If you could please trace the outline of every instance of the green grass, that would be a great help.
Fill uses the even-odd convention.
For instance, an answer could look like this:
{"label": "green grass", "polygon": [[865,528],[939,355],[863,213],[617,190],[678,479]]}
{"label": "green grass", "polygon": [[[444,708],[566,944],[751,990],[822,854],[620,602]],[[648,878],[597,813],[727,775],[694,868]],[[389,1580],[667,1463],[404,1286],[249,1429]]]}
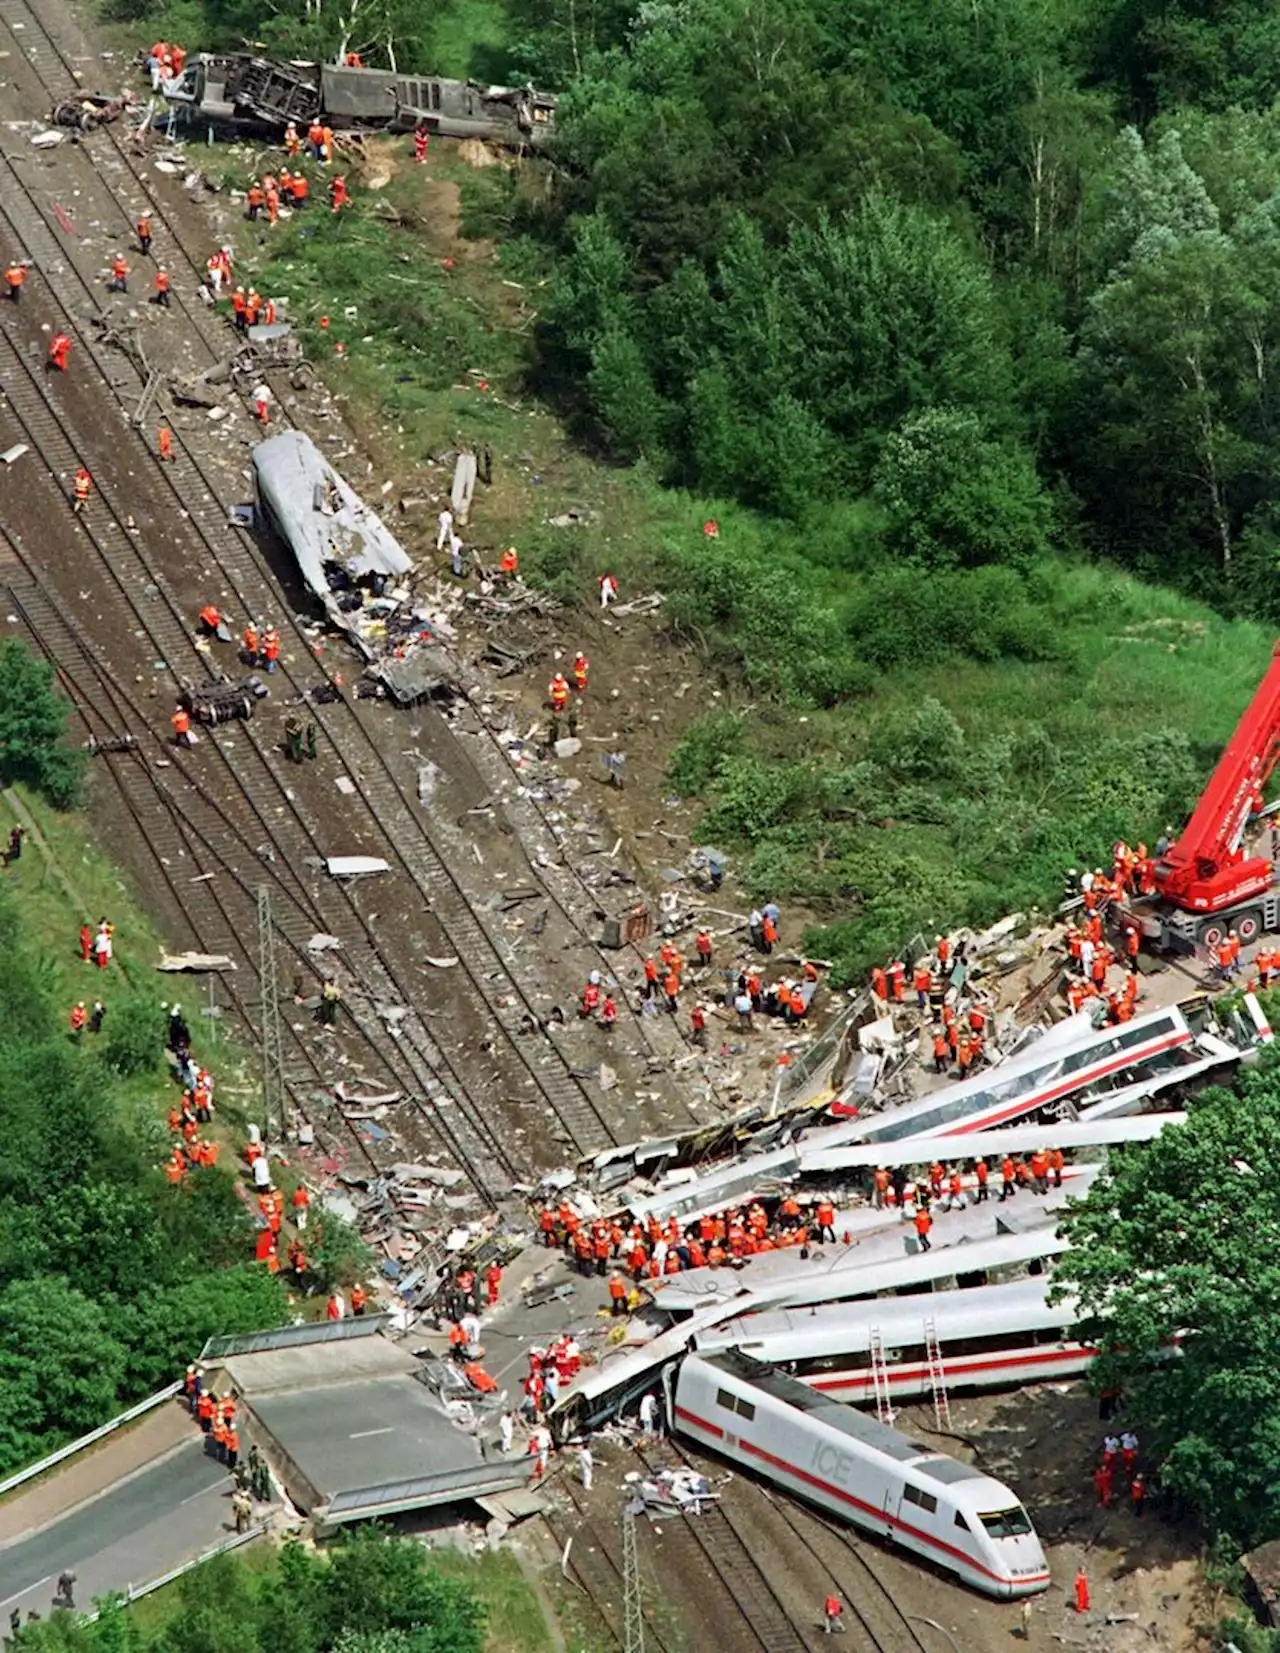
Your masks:
{"label": "green grass", "polygon": [[[237,1137],[247,1119],[256,1118],[259,1089],[252,1060],[235,1027],[229,1026],[225,995],[216,978],[166,977],[154,969],[165,947],[153,919],[98,842],[93,829],[91,777],[86,810],[57,812],[26,786],[0,796],[0,836],[5,840],[14,823],[32,824],[21,859],[3,874],[16,901],[25,934],[42,938],[42,966],[53,987],[55,1001],[69,1010],[79,1000],[103,1000],[109,1023],[112,1005],[125,997],[145,999],[156,1004],[156,1068],[119,1081],[121,1100],[159,1118],[167,1114],[174,1092],[160,1070],[159,1034],[164,1024],[160,1005],[182,1000],[199,1053],[217,1073],[219,1106],[213,1134],[226,1143]],[[114,957],[105,972],[80,961],[78,930],[86,919],[93,929],[104,915],[116,926]],[[210,982],[223,1016],[206,1017]],[[94,1039],[85,1034],[85,1054],[92,1054]]]}
{"label": "green grass", "polygon": [[548,1625],[538,1592],[532,1587],[515,1556],[509,1550],[485,1551],[473,1558],[454,1550],[441,1548],[432,1551],[431,1564],[435,1570],[471,1585],[484,1605],[489,1624],[484,1653],[554,1653],[557,1643]]}

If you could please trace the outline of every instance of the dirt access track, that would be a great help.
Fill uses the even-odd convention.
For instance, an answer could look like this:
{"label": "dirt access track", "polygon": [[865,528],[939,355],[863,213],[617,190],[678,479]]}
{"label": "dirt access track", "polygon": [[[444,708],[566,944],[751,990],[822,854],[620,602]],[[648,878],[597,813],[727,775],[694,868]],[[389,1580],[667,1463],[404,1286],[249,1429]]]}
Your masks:
{"label": "dirt access track", "polygon": [[[87,736],[135,744],[95,758],[90,808],[118,863],[150,900],[172,946],[231,955],[237,970],[220,978],[233,1010],[257,1023],[258,890],[271,893],[291,1108],[331,1136],[333,1161],[358,1170],[405,1158],[449,1163],[467,1173],[475,1209],[496,1206],[516,1182],[582,1152],[698,1121],[668,1071],[685,1047],[669,1024],[640,1019],[624,1002],[610,1043],[593,1024],[545,1027],[553,1005],[571,1003],[589,970],[610,966],[580,926],[591,904],[548,823],[514,786],[506,757],[471,705],[448,720],[430,706],[407,713],[351,696],[303,706],[303,696],[359,673],[353,655],[294,616],[305,604],[272,549],[228,522],[229,509],[248,495],[248,452],[261,433],[247,408],[219,424],[168,410],[161,396],[135,421],[150,370],[198,370],[230,352],[231,327],[204,306],[198,286],[213,238],[202,212],[123,124],[44,151],[29,144],[56,97],[131,73],[119,62],[104,70],[62,0],[0,0],[8,117],[0,147],[0,256],[31,263],[20,304],[5,305],[0,330],[0,452],[22,442],[30,449],[0,474],[6,504],[0,542],[0,614],[54,662]],[[199,684],[236,669],[233,648],[196,639],[196,612],[212,599],[236,635],[250,617],[282,631],[282,666],[255,718],[204,732],[192,751],[173,748],[169,721],[182,678]],[[273,426],[296,421],[360,487],[366,469],[323,389],[301,396],[274,384]],[[154,258],[171,272],[173,309],[149,304],[153,266],[139,254],[131,229],[144,207],[154,215]],[[341,1079],[352,1094],[402,1093],[377,1130],[332,1106],[328,1092]],[[283,723],[297,710],[318,726],[318,761],[294,766],[283,755]],[[320,1033],[307,1008],[329,972],[340,979],[344,1001],[336,1033]],[[385,858],[391,870],[351,884],[328,876],[323,858],[350,853]],[[538,919],[514,944],[500,917],[505,890],[533,890]],[[71,478],[81,463],[93,474],[94,494],[80,519],[71,514]],[[68,374],[47,370],[48,341],[59,330],[75,341]],[[131,262],[130,293],[107,295],[104,276],[118,250]],[[163,465],[151,448],[158,416],[175,430],[175,460]],[[122,334],[137,330],[145,364],[112,342],[101,321]],[[433,766],[429,811],[417,801],[422,768]],[[318,952],[307,945],[315,935],[337,937],[341,949]],[[617,1084],[599,1084],[605,1056]]]}

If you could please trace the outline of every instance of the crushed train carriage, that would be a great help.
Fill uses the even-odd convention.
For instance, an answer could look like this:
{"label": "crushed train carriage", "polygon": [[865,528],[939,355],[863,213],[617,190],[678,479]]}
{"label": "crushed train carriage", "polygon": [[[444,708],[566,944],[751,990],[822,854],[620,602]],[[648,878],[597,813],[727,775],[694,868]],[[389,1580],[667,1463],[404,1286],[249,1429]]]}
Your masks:
{"label": "crushed train carriage", "polygon": [[291,121],[301,130],[318,120],[337,130],[382,130],[405,133],[424,126],[432,135],[499,143],[519,150],[540,148],[553,131],[557,98],[530,86],[505,89],[435,76],[313,63],[286,63],[246,54],[200,54],[187,63],[181,74],[163,83],[164,96],[171,105],[201,120],[215,122],[250,122],[281,129]]}

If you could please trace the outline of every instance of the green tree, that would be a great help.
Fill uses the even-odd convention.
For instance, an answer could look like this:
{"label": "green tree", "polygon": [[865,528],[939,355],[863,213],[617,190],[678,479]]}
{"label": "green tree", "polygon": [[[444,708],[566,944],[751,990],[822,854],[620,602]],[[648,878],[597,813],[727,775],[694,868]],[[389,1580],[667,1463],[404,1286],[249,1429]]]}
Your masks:
{"label": "green tree", "polygon": [[125,1366],[124,1346],[112,1332],[108,1313],[63,1279],[16,1280],[0,1292],[0,1475],[8,1474],[43,1452],[94,1427],[110,1416]]}
{"label": "green tree", "polygon": [[1118,259],[1092,297],[1082,336],[1080,381],[1083,398],[1080,480],[1100,516],[1124,519],[1129,550],[1220,596],[1231,580],[1237,541],[1256,506],[1268,496],[1275,467],[1276,389],[1272,382],[1271,355],[1280,340],[1270,296],[1280,269],[1280,203],[1243,203],[1235,218],[1225,218],[1202,179],[1186,160],[1177,134],[1169,131],[1150,149],[1133,132],[1125,135],[1109,231]]}
{"label": "green tree", "polygon": [[368,1636],[389,1631],[407,1632],[412,1653],[482,1653],[484,1642],[484,1613],[474,1593],[464,1582],[445,1578],[431,1571],[423,1548],[411,1540],[389,1537],[375,1527],[350,1534],[333,1550],[323,1580],[321,1611],[328,1636],[335,1641],[340,1635]]}
{"label": "green tree", "polygon": [[69,704],[55,692],[53,666],[37,659],[17,640],[11,637],[0,644],[0,774],[6,783],[25,781],[40,789],[57,808],[69,808],[77,799],[86,761],[85,754],[70,747],[65,739]]}
{"label": "green tree", "polygon": [[1280,1335],[1273,1309],[1280,1282],[1275,1243],[1280,1237],[1280,1191],[1270,1170],[1280,1149],[1280,1059],[1268,1051],[1255,1068],[1243,1072],[1238,1089],[1205,1092],[1184,1125],[1167,1130],[1151,1144],[1113,1152],[1086,1197],[1066,1220],[1073,1245],[1055,1272],[1056,1289],[1078,1297],[1081,1334],[1102,1348],[1094,1382],[1124,1386],[1127,1408],[1144,1422],[1144,1445],[1160,1460],[1162,1478],[1203,1513],[1213,1528],[1248,1547],[1275,1532],[1280,1521],[1280,1494],[1273,1471],[1280,1458]]}
{"label": "green tree", "polygon": [[261,1265],[247,1260],[211,1273],[203,1273],[134,1299],[135,1309],[127,1327],[128,1375],[130,1388],[138,1393],[152,1392],[179,1373],[208,1338],[258,1330],[285,1323],[291,1315],[288,1293],[280,1278],[267,1272]]}
{"label": "green tree", "polygon": [[958,563],[973,565],[989,562],[1015,564],[1037,560],[1047,551],[1053,510],[1027,451],[1009,443],[990,440],[975,413],[937,406],[909,417],[887,440],[875,474],[875,491],[888,516],[888,541],[902,554],[934,567]]}
{"label": "green tree", "polygon": [[101,1058],[114,1072],[123,1077],[129,1077],[152,1070],[159,1071],[164,1022],[154,1000],[140,996],[128,996],[113,1001],[106,1021],[100,1049]]}

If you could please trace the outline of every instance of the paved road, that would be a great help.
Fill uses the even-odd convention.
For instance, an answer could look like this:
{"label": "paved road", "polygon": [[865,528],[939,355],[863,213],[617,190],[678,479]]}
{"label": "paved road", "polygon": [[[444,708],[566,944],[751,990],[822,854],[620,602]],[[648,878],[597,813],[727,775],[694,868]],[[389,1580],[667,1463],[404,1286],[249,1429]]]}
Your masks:
{"label": "paved road", "polygon": [[47,1617],[59,1573],[68,1567],[77,1574],[76,1606],[87,1608],[95,1596],[153,1579],[227,1536],[232,1526],[229,1508],[231,1481],[224,1468],[204,1454],[201,1441],[194,1438],[132,1477],[71,1510],[32,1535],[0,1548],[0,1611],[35,1609]]}

